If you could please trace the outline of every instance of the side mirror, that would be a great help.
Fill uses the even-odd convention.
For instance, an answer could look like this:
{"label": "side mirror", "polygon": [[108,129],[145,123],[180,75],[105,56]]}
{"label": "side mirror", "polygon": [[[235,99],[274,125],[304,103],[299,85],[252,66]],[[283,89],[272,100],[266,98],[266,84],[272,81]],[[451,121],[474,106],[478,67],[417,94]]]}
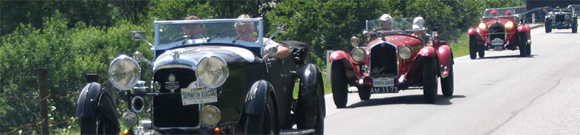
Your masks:
{"label": "side mirror", "polygon": [[132,31],[132,39],[135,40],[146,40],[145,36],[145,32],[143,31]]}

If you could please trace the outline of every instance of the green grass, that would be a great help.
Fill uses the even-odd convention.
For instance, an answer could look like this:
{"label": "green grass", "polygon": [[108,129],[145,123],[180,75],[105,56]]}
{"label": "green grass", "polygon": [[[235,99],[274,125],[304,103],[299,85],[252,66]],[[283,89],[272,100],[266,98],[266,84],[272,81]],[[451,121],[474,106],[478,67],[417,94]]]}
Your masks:
{"label": "green grass", "polygon": [[467,33],[462,33],[459,38],[455,41],[448,41],[448,43],[452,49],[453,53],[453,57],[456,58],[461,56],[468,55],[469,53],[469,37]]}

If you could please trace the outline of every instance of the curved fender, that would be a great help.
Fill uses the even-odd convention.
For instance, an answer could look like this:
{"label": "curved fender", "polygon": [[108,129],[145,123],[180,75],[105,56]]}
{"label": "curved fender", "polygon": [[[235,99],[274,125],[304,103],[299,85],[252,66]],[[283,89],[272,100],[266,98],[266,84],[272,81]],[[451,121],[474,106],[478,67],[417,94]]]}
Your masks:
{"label": "curved fender", "polygon": [[435,51],[433,47],[434,46],[427,46],[423,47],[420,51],[419,50],[418,57],[434,57],[435,55]]}
{"label": "curved fender", "polygon": [[470,28],[468,31],[468,35],[476,35],[477,33],[476,29],[474,28]]}
{"label": "curved fender", "polygon": [[[303,68],[302,73],[300,77],[300,84],[299,95],[297,105],[298,105],[297,109],[297,113],[298,117],[302,120],[301,123],[306,124],[301,126],[309,127],[313,127],[316,122],[316,116],[318,112],[318,107],[317,109],[316,104],[318,104],[318,100],[316,100],[317,92],[317,88],[319,83],[323,83],[319,79],[321,74],[317,67],[313,64],[309,64]],[[322,90],[318,92],[323,92]],[[318,98],[323,98],[322,96]]]}
{"label": "curved fender", "polygon": [[525,26],[525,25],[521,25],[517,27],[518,32],[527,32],[528,31],[528,27]]}
{"label": "curved fender", "polygon": [[446,78],[447,77],[449,72],[450,66],[452,66],[452,57],[451,52],[452,52],[451,48],[447,45],[441,45],[438,49],[437,53],[437,57],[440,69],[440,74],[442,78]]}
{"label": "curved fender", "polygon": [[89,117],[93,115],[95,110],[97,106],[97,99],[101,97],[100,96],[102,92],[101,86],[99,83],[94,82],[87,84],[81,91],[81,92],[77,101],[77,106],[75,116],[77,116],[83,118]]}
{"label": "curved fender", "polygon": [[[362,73],[360,73],[360,68],[353,63],[356,63],[348,53],[344,51],[340,50],[332,52],[329,58],[330,62],[338,61],[342,61],[346,69],[354,69],[352,70],[346,70],[347,74],[347,77],[351,79],[356,79],[361,77],[362,75]],[[355,75],[353,76],[348,76],[350,75]]]}
{"label": "curved fender", "polygon": [[274,87],[268,82],[264,80],[259,80],[252,85],[246,97],[246,103],[245,112],[249,114],[260,114],[264,112],[265,110],[266,105],[268,96],[268,92],[270,91],[274,92]]}
{"label": "curved fender", "polygon": [[100,83],[93,82],[88,84],[82,89],[77,102],[77,106],[75,116],[83,118],[90,117],[95,115],[95,111],[98,111],[113,124],[114,127],[120,127],[119,122],[117,116],[116,108],[113,100],[108,92],[102,89]]}

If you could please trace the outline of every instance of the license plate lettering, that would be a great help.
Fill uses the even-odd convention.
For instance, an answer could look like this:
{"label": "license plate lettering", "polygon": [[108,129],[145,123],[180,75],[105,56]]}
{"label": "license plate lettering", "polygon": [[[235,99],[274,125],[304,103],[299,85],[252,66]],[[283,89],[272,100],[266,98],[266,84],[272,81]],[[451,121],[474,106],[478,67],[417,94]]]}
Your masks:
{"label": "license plate lettering", "polygon": [[371,93],[398,93],[399,89],[398,91],[397,87],[374,87],[371,89]]}
{"label": "license plate lettering", "polygon": [[205,103],[217,102],[217,93],[215,89],[199,88],[182,88],[181,91],[182,103],[185,107],[185,105],[189,105]]}

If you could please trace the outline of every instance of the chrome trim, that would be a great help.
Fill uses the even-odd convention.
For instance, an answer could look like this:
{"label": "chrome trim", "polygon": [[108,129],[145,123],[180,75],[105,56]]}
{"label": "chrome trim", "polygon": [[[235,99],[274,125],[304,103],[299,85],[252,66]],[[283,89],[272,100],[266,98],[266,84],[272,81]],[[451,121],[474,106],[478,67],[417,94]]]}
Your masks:
{"label": "chrome trim", "polygon": [[[142,112],[144,108],[145,103],[144,99],[140,96],[135,96],[131,101],[131,110],[137,113]],[[134,104],[136,101],[137,100],[141,100],[142,104],[141,109],[139,110],[136,109]]]}
{"label": "chrome trim", "polygon": [[[221,121],[221,115],[222,115],[221,111],[217,106],[211,105],[205,105],[207,106],[203,107],[203,110],[202,108],[200,112],[200,116],[199,120],[200,119],[202,125],[209,126],[216,126]],[[218,123],[217,123],[213,125],[209,125],[206,123],[204,123],[202,119],[204,118],[201,117],[203,113],[203,112],[206,108],[210,108],[211,107],[215,108],[218,112],[220,118],[218,122]]]}
{"label": "chrome trim", "polygon": [[399,58],[400,56],[400,52],[399,54],[400,51],[399,50],[405,47],[408,47],[411,51],[411,56],[409,58],[405,59],[400,58],[403,60],[407,60],[412,58],[413,57],[413,53],[414,53],[413,47],[409,46],[405,44],[403,44],[403,46],[399,48],[397,48],[397,52],[396,52]]}
{"label": "chrome trim", "polygon": [[[358,62],[362,62],[366,59],[366,55],[368,55],[367,50],[366,52],[363,48],[359,47],[354,48],[352,51],[351,49],[351,53],[350,53],[354,61]],[[358,49],[362,50],[364,55],[365,55],[362,60],[358,61],[355,59],[354,58],[354,51],[357,50]]]}

